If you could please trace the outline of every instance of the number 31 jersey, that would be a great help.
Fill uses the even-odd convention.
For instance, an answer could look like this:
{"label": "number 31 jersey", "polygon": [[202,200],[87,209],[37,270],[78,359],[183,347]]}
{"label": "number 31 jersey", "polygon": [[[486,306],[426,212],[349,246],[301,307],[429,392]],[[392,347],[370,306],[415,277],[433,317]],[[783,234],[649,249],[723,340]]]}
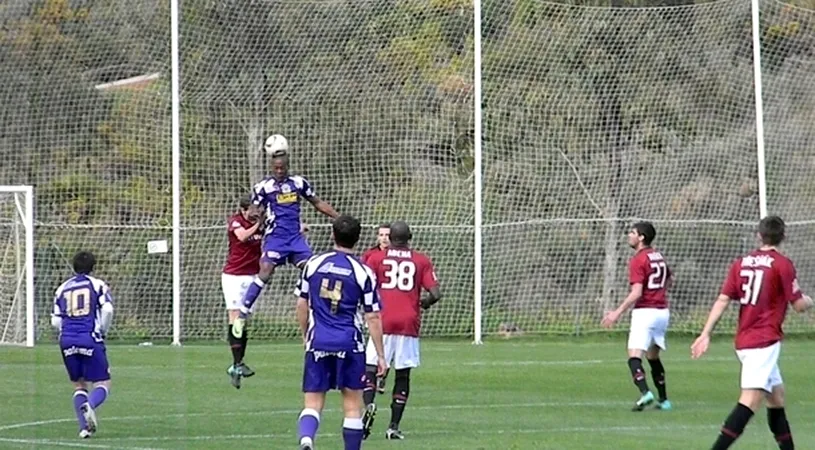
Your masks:
{"label": "number 31 jersey", "polygon": [[800,299],[803,295],[798,285],[795,267],[791,260],[776,250],[756,250],[734,262],[723,285],[721,293],[732,299],[740,301],[738,328],[735,340],[735,349],[764,348],[782,340],[783,336],[782,325],[786,315],[787,305]]}
{"label": "number 31 jersey", "polygon": [[671,276],[671,272],[662,254],[649,246],[638,251],[631,259],[629,265],[629,283],[632,285],[639,283],[643,286],[642,296],[635,304],[634,308],[647,308],[664,309],[668,308],[667,291],[667,286]]}
{"label": "number 31 jersey", "polygon": [[421,324],[420,303],[420,297],[422,289],[429,290],[438,285],[437,277],[430,259],[422,253],[408,248],[392,248],[385,251],[377,252],[370,256],[367,262],[376,275],[382,307],[381,314],[384,334],[418,337]]}

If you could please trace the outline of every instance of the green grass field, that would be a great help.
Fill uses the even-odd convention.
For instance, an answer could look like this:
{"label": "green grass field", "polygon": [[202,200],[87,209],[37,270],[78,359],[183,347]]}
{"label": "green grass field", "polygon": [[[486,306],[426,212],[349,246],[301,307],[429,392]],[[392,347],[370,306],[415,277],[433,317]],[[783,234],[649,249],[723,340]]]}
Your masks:
{"label": "green grass field", "polygon": [[[636,396],[625,362],[624,339],[553,340],[543,337],[537,340],[491,341],[480,347],[463,342],[427,341],[422,346],[423,366],[415,372],[409,404],[402,425],[408,439],[400,442],[385,441],[383,435],[388,419],[389,395],[381,399],[378,421],[366,449],[700,449],[709,448],[738,395],[738,366],[729,341],[718,341],[704,360],[691,361],[688,355],[689,338],[674,338],[664,360],[668,376],[668,390],[676,410],[669,412],[649,410],[638,414],[628,411]],[[78,440],[70,389],[55,345],[42,345],[35,349],[3,348],[1,363],[3,406],[0,410],[0,448],[209,449],[275,449],[296,448],[296,422],[301,406],[300,384],[302,353],[297,344],[250,344],[247,361],[259,372],[238,391],[230,386],[224,370],[230,361],[227,345],[186,346],[182,348],[111,345],[108,350],[114,382],[111,396],[98,412],[101,429],[92,440]],[[815,406],[815,391],[810,383],[815,364],[811,356],[815,343],[804,340],[786,342],[782,352],[782,372],[788,388],[788,413],[798,449],[815,449],[815,424],[811,412]],[[339,396],[331,393],[317,442],[318,449],[341,449]],[[763,412],[756,416],[735,449],[775,449]]]}

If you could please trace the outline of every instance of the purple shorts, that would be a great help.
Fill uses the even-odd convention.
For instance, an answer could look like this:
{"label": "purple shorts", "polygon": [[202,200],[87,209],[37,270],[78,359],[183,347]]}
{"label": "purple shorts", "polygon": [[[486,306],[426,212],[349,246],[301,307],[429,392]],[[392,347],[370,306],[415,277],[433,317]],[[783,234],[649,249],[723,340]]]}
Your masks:
{"label": "purple shorts", "polygon": [[282,266],[287,262],[295,266],[303,263],[312,257],[313,253],[305,237],[301,235],[299,235],[293,239],[282,239],[271,235],[264,238],[263,244],[262,261],[270,262],[276,266]]}
{"label": "purple shorts", "polygon": [[315,352],[306,352],[303,376],[303,392],[315,392],[320,393],[335,389],[364,390],[366,383],[365,353],[337,352]]}
{"label": "purple shorts", "polygon": [[110,379],[109,365],[106,355],[106,350],[103,343],[97,343],[90,339],[64,339],[60,338],[60,345],[61,354],[70,380],[74,382],[82,381],[93,382],[105,381]]}

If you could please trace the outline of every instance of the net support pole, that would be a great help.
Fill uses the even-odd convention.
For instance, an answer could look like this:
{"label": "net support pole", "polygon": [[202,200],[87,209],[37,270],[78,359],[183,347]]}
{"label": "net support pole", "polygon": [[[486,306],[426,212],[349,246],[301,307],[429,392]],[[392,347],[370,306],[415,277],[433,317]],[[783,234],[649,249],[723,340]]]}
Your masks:
{"label": "net support pole", "polygon": [[173,332],[172,345],[180,345],[181,325],[181,199],[181,179],[180,118],[180,90],[179,37],[179,9],[178,0],[170,0],[171,42],[171,124],[172,146],[171,152],[172,176],[172,310],[172,320]]}
{"label": "net support pole", "polygon": [[768,213],[767,208],[766,171],[765,148],[763,113],[762,86],[761,53],[761,48],[760,7],[759,0],[751,0],[753,60],[755,107],[756,121],[757,174],[758,178],[758,187],[760,218],[766,217]]}
{"label": "net support pole", "polygon": [[24,193],[26,198],[24,224],[26,232],[25,235],[25,249],[26,303],[26,347],[34,347],[35,343],[35,319],[34,266],[34,198],[32,186],[24,186]]}
{"label": "net support pole", "polygon": [[481,0],[473,0],[474,16],[474,178],[474,310],[474,344],[482,344],[482,281],[483,277],[482,254],[483,209],[482,192],[483,125],[482,120],[482,46]]}

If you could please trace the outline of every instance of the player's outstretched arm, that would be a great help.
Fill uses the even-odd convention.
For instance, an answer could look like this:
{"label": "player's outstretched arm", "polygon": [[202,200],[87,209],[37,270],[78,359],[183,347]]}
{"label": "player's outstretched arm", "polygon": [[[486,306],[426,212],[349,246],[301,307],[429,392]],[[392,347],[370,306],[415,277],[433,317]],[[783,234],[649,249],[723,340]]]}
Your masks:
{"label": "player's outstretched arm", "polygon": [[712,307],[705,325],[699,337],[694,342],[691,347],[691,355],[694,360],[702,356],[708,349],[712,333],[721,317],[729,305],[731,301],[730,297],[724,294],[720,294]]}
{"label": "player's outstretched arm", "polygon": [[385,375],[386,365],[384,358],[383,331],[380,313],[377,311],[365,313],[365,318],[371,339],[373,342],[378,359],[378,366],[377,375],[381,377]]}
{"label": "player's outstretched arm", "polygon": [[313,205],[316,210],[325,215],[331,218],[336,218],[339,214],[330,204],[316,196],[308,197],[308,201]]}
{"label": "player's outstretched arm", "polygon": [[606,314],[601,323],[605,327],[611,327],[619,318],[626,311],[630,308],[642,297],[643,289],[643,285],[640,283],[635,283],[631,286],[631,290],[627,296],[617,309]]}

